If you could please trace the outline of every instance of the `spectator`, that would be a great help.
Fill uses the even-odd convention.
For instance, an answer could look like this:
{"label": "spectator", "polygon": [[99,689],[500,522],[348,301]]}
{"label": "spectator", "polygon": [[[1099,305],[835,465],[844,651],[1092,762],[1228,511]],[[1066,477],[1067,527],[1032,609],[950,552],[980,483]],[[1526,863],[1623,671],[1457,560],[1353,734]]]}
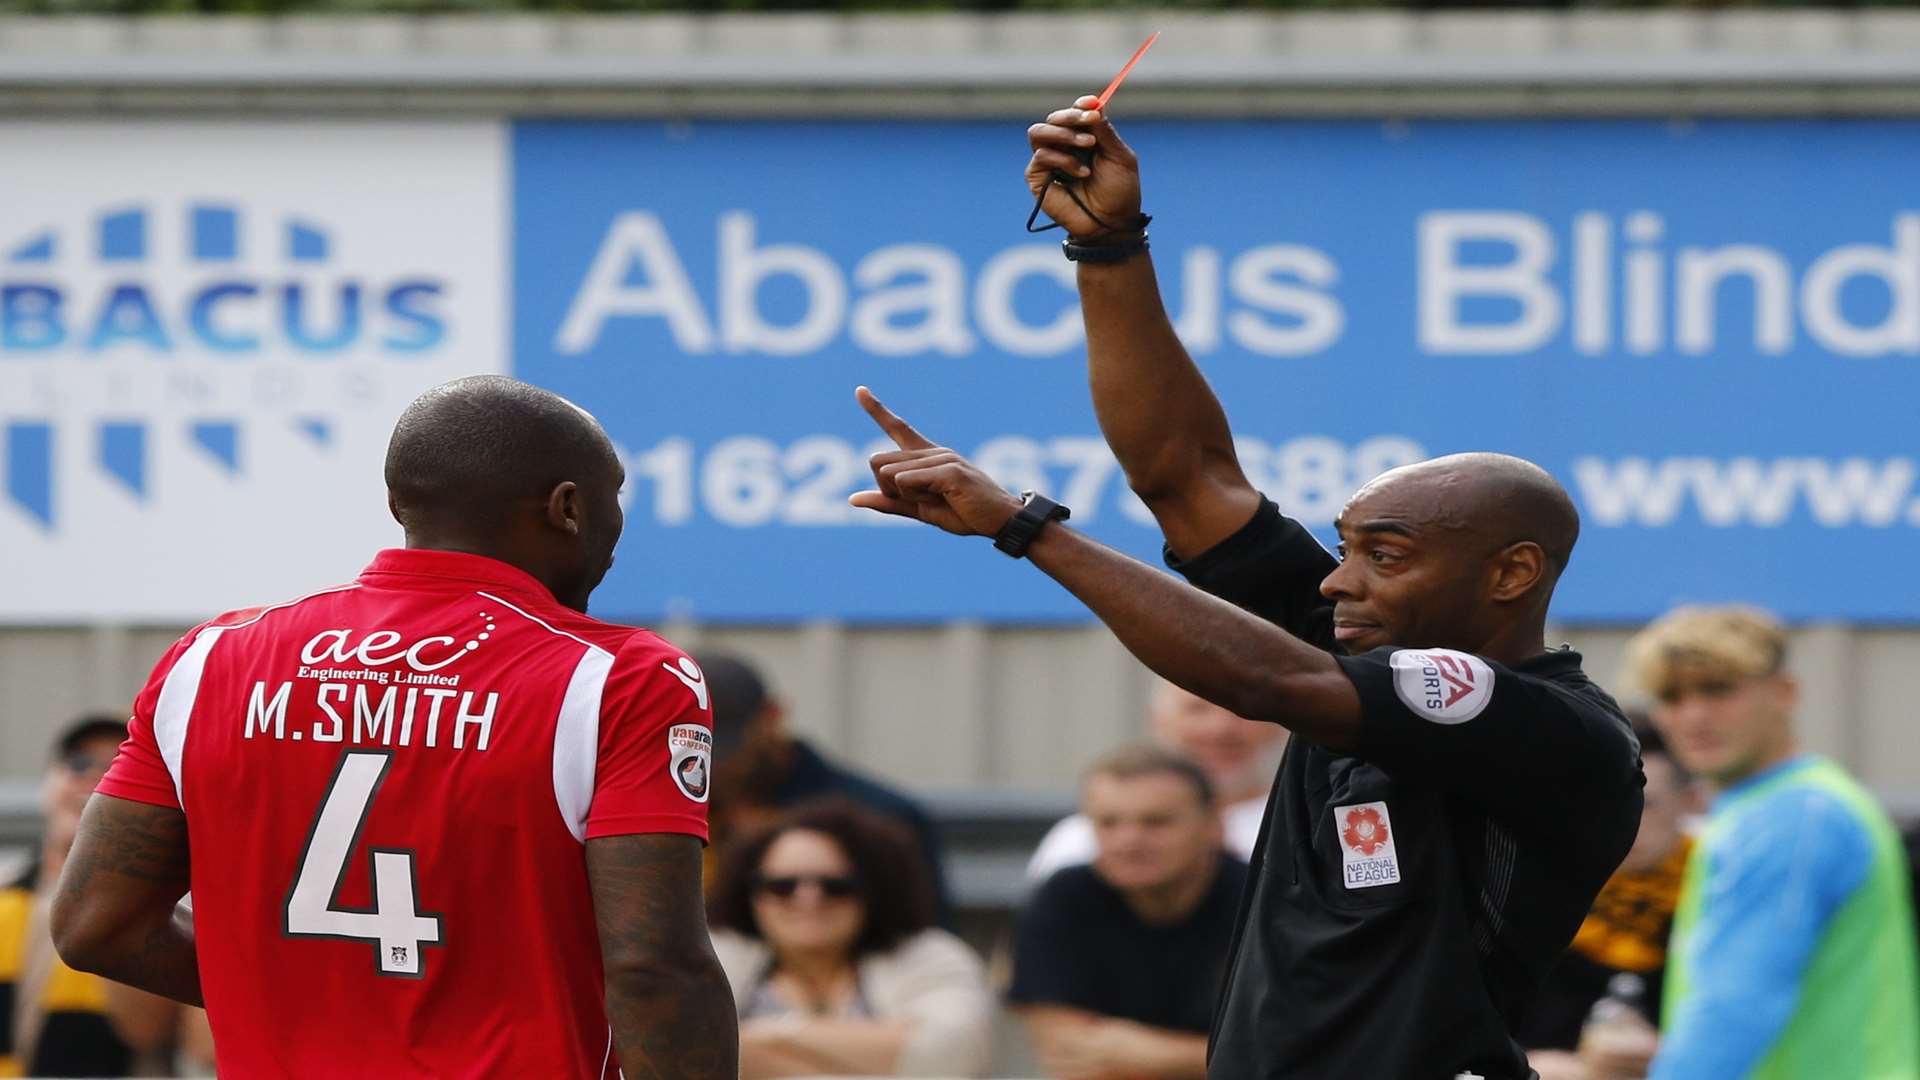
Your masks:
{"label": "spectator", "polygon": [[991,1055],[991,1000],[982,963],[964,943],[935,925],[934,893],[905,830],[843,798],[799,807],[737,842],[723,856],[708,906],[715,949],[732,985],[741,1025],[741,1065],[743,1080],[820,1075],[975,1076],[987,1070]]}
{"label": "spectator", "polygon": [[1683,608],[1658,620],[1629,644],[1629,673],[1655,700],[1653,718],[1679,762],[1720,789],[1688,866],[1667,967],[1662,1041],[1652,1066],[1652,1079],[1752,1077],[1920,1077],[1915,938],[1905,859],[1893,826],[1868,793],[1837,765],[1797,749],[1793,720],[1798,685],[1784,670],[1787,637],[1777,620],[1750,608]]}
{"label": "spectator", "polygon": [[714,719],[714,793],[708,809],[714,852],[721,853],[732,834],[748,832],[779,817],[784,810],[824,798],[846,798],[909,829],[933,886],[939,920],[945,923],[949,909],[938,834],[929,816],[916,802],[892,788],[834,762],[786,729],[784,704],[770,693],[757,668],[741,657],[723,653],[701,653],[695,656],[709,683]]}
{"label": "spectator", "polygon": [[1082,810],[1094,828],[1097,849],[1092,865],[1067,867],[1047,879],[1020,913],[1016,923],[1010,1000],[1018,1010],[1047,1074],[1062,1080],[1178,1080],[1206,1077],[1207,1036],[1229,954],[1238,902],[1249,873],[1245,864],[1222,850],[1220,819],[1206,772],[1176,753],[1140,744],[1110,753],[1091,766],[1082,785]]}
{"label": "spectator", "polygon": [[[1916,916],[1920,919],[1920,821],[1916,821],[1902,834],[1912,879],[1912,887],[1909,895],[1915,898]],[[1920,925],[1915,930],[1920,934]]]}
{"label": "spectator", "polygon": [[[1585,1080],[1644,1075],[1658,1019],[1666,950],[1692,840],[1684,831],[1685,821],[1698,811],[1689,778],[1645,716],[1634,715],[1634,728],[1641,748],[1646,784],[1641,823],[1635,842],[1618,871],[1606,883],[1564,957],[1549,974],[1530,1013],[1514,1032],[1543,1080]],[[1609,1030],[1597,1030],[1583,1042],[1583,1029],[1596,1004],[1607,997],[1617,975],[1639,991],[1627,1002],[1639,1011],[1627,1046]]]}
{"label": "spectator", "polygon": [[173,1073],[171,1055],[182,1032],[183,1013],[195,1013],[186,1035],[204,1032],[204,1016],[164,999],[73,970],[55,954],[47,915],[52,891],[74,839],[82,809],[128,732],[124,720],[92,715],[73,722],[59,736],[40,791],[44,827],[35,860],[21,878],[0,891],[0,1003],[7,1003],[0,1029],[0,1074],[57,1077],[116,1077],[141,1072],[152,1075]]}
{"label": "spectator", "polygon": [[[1149,735],[1159,744],[1192,760],[1206,772],[1218,799],[1225,848],[1243,861],[1249,859],[1257,840],[1268,796],[1288,740],[1288,731],[1278,725],[1247,720],[1163,680],[1158,680],[1148,714]],[[1095,849],[1093,829],[1085,815],[1076,813],[1056,823],[1043,839],[1027,865],[1029,882],[1042,882],[1062,868],[1092,862]]]}

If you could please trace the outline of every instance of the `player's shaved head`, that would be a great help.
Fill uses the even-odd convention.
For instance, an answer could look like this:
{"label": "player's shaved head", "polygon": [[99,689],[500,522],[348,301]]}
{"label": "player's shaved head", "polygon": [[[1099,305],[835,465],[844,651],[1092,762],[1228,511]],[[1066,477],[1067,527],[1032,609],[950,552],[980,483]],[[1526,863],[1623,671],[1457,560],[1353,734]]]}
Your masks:
{"label": "player's shaved head", "polygon": [[618,473],[618,458],[604,430],[592,416],[553,392],[500,375],[482,375],[459,379],[428,390],[408,406],[395,426],[385,463],[385,478],[401,523],[411,528],[416,521],[460,519],[478,526],[499,524],[517,504],[544,498],[563,481],[585,482]]}
{"label": "player's shaved head", "polygon": [[554,393],[504,376],[486,375],[459,379],[431,389],[410,404],[395,426],[385,464],[390,510],[406,531],[408,546],[485,555],[521,568],[545,584],[562,603],[585,612],[588,597],[611,566],[624,521],[618,495],[625,473],[607,433],[591,415]]}
{"label": "player's shaved head", "polygon": [[1442,646],[1478,651],[1511,646],[1522,656],[1536,651],[1554,586],[1569,560],[1580,530],[1577,508],[1560,484],[1541,467],[1519,458],[1496,453],[1465,453],[1414,463],[1380,475],[1352,497],[1337,522],[1347,560],[1322,585],[1322,593],[1334,600],[1336,637],[1350,651],[1387,645]]}

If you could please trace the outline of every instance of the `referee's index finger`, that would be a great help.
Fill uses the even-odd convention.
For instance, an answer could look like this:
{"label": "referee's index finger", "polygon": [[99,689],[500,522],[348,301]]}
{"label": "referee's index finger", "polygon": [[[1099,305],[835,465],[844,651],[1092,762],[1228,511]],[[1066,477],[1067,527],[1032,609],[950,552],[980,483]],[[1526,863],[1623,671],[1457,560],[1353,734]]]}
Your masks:
{"label": "referee's index finger", "polygon": [[866,386],[858,386],[856,390],[856,399],[866,412],[900,449],[907,450],[932,448],[934,444],[886,407]]}

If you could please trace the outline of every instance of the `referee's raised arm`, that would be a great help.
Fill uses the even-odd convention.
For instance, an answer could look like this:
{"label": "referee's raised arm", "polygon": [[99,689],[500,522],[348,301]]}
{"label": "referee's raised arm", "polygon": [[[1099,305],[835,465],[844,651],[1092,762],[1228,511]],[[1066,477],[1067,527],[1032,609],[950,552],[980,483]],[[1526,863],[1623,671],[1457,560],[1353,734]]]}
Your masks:
{"label": "referee's raised arm", "polygon": [[[1146,252],[1138,161],[1089,96],[1028,129],[1033,152],[1026,174],[1031,191],[1044,194],[1044,210],[1069,233],[1068,255],[1077,256],[1078,284],[1087,336],[1092,399],[1102,431],[1133,488],[1152,511],[1175,555],[1188,559],[1216,545],[1246,524],[1260,504],[1260,496],[1240,469],[1225,412],[1176,335],[1161,300],[1150,255]],[[1056,179],[1056,173],[1073,178],[1071,195]],[[1075,152],[1094,152],[1085,164]]]}

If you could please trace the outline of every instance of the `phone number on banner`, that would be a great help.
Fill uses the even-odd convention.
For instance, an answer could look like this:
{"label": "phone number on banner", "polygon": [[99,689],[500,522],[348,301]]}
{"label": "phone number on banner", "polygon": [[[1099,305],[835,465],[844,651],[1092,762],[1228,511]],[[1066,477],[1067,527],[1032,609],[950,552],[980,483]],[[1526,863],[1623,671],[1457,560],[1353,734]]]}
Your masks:
{"label": "phone number on banner", "polygon": [[[693,523],[696,513],[733,528],[881,526],[912,523],[847,505],[849,494],[872,486],[869,457],[895,448],[885,439],[863,444],[821,433],[782,443],[754,435],[735,435],[700,449],[692,439],[675,436],[644,449],[620,449],[630,476],[625,509],[664,527]],[[1388,435],[1350,444],[1323,436],[1302,436],[1275,442],[1244,436],[1235,439],[1239,460],[1249,479],[1290,515],[1316,526],[1330,523],[1354,490],[1383,471],[1427,457],[1425,450],[1411,439]],[[1097,437],[1002,435],[983,441],[968,457],[1011,490],[1039,490],[1072,508],[1075,524],[1093,524],[1112,512],[1133,524],[1152,527],[1154,521],[1143,503],[1127,488],[1117,463],[1104,441]]]}

